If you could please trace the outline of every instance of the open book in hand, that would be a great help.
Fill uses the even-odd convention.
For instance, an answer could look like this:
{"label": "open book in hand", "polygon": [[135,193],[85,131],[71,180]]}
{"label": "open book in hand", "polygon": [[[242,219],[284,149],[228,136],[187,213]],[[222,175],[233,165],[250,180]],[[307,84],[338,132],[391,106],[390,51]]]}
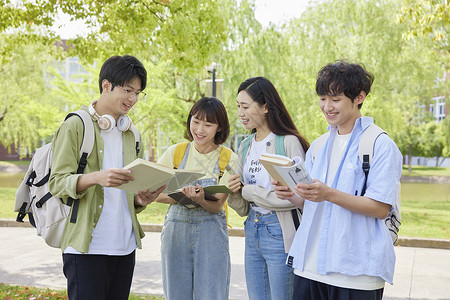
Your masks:
{"label": "open book in hand", "polygon": [[164,185],[167,185],[166,189],[162,192],[169,193],[173,192],[189,183],[194,181],[204,176],[204,173],[196,170],[175,169],[142,159],[138,158],[123,168],[132,171],[131,175],[134,177],[134,181],[131,181],[116,188],[118,188],[127,191],[127,192],[138,193],[138,191],[147,190],[153,191]]}
{"label": "open book in hand", "polygon": [[[209,186],[203,187],[205,195],[205,199],[211,201],[215,201],[220,200],[214,196],[216,193],[220,193],[231,194],[232,192],[227,186],[223,185],[213,185]],[[169,196],[180,204],[190,209],[200,207],[200,205],[184,195],[181,191],[176,191],[178,192],[171,193],[167,195]]]}
{"label": "open book in hand", "polygon": [[267,154],[262,154],[258,159],[273,179],[278,181],[281,185],[288,186],[290,190],[295,192],[294,187],[299,183],[314,183],[307,171],[304,165],[302,158],[297,156],[292,159],[288,157],[279,155],[266,153]]}

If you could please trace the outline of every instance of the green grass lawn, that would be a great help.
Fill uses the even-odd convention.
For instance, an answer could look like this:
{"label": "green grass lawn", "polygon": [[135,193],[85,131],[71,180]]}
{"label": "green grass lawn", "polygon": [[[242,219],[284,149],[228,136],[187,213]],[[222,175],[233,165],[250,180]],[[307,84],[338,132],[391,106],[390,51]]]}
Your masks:
{"label": "green grass lawn", "polygon": [[402,184],[402,199],[401,203],[402,217],[402,225],[399,232],[400,236],[411,237],[441,238],[446,239],[450,239],[450,184],[409,183],[406,188],[403,187],[407,184]]}
{"label": "green grass lawn", "polygon": [[410,173],[407,165],[403,165],[403,169],[402,174],[404,176],[439,176],[450,177],[450,168],[434,167],[416,166],[412,166],[411,171]]}
{"label": "green grass lawn", "polygon": [[[403,165],[403,170],[402,175],[407,176],[445,176],[450,177],[450,168],[434,167],[416,166],[412,166],[412,170],[410,173],[408,170],[408,165]],[[28,166],[30,162],[29,160],[22,160],[18,161],[0,161],[0,166],[4,166],[14,164],[12,165],[17,165]]]}
{"label": "green grass lawn", "polygon": [[14,212],[14,203],[16,188],[0,188],[0,219],[15,219],[17,213]]}
{"label": "green grass lawn", "polygon": [[[56,300],[69,299],[65,290],[54,290],[46,288],[40,288],[24,286],[14,285],[6,285],[0,282],[0,299],[8,300],[31,299],[37,299]],[[163,297],[131,294],[128,300],[163,300]]]}
{"label": "green grass lawn", "polygon": [[0,166],[5,166],[13,164],[14,165],[21,165],[28,166],[30,162],[30,160],[22,160],[18,161],[0,161]]}
{"label": "green grass lawn", "polygon": [[[141,223],[156,224],[163,224],[165,215],[168,208],[168,204],[156,203],[152,203],[142,212],[138,214],[138,218]],[[14,211],[14,203],[16,188],[0,188],[0,219],[15,219],[17,214]],[[229,222],[232,227],[243,227],[243,223],[245,219],[241,217],[233,210],[229,208]]]}
{"label": "green grass lawn", "polygon": [[[402,183],[402,199],[401,203],[402,217],[402,225],[400,228],[400,237],[416,237],[431,238],[450,239],[450,184],[410,183]],[[14,200],[16,188],[8,187],[0,187],[0,219],[16,219],[16,214],[14,211]],[[156,224],[163,224],[168,205],[159,203],[153,203],[137,216],[141,223]],[[450,168],[437,168],[413,167],[413,173],[417,176],[450,176]],[[240,217],[233,209],[229,209],[229,224],[234,228],[243,227],[244,218]],[[407,172],[407,166],[403,169]]]}
{"label": "green grass lawn", "polygon": [[[400,237],[418,237],[431,238],[450,239],[450,185],[444,184],[408,183],[407,189],[403,186],[407,185],[403,183],[401,208],[402,210],[402,225],[400,228]],[[159,203],[153,203],[137,216],[141,223],[158,224],[162,224],[168,205]],[[14,206],[14,202],[15,188],[0,188],[0,219],[15,219],[17,213],[13,212]],[[229,223],[234,228],[243,227],[244,218],[238,216],[234,210],[229,209]]]}

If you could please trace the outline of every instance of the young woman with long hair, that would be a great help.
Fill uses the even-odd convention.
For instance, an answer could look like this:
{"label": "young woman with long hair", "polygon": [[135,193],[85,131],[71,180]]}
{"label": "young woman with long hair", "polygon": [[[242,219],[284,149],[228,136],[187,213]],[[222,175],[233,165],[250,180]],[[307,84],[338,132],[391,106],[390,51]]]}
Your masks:
{"label": "young woman with long hair", "polygon": [[254,77],[246,80],[239,86],[237,99],[238,113],[244,127],[252,133],[239,147],[237,174],[229,177],[229,186],[233,193],[229,198],[229,205],[242,216],[248,216],[245,222],[245,271],[248,294],[250,299],[272,299],[277,300],[292,299],[293,283],[294,276],[293,269],[286,265],[287,255],[301,217],[301,213],[293,204],[288,201],[278,199],[271,183],[272,179],[258,160],[259,156],[264,153],[281,154],[276,152],[276,143],[283,143],[282,147],[286,155],[292,158],[296,156],[304,157],[309,145],[305,138],[300,135],[278,93],[272,83],[264,77]]}

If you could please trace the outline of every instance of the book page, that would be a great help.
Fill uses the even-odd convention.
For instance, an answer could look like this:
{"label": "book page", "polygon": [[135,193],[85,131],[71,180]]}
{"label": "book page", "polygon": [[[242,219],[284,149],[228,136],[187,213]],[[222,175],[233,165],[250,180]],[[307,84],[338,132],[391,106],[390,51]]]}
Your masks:
{"label": "book page", "polygon": [[259,158],[260,162],[265,161],[266,161],[273,164],[281,165],[285,165],[285,166],[293,164],[292,163],[292,159],[291,159],[288,157],[280,155],[268,153],[264,153],[266,154],[262,154]]}
{"label": "book page", "polygon": [[313,183],[313,181],[306,169],[303,163],[303,160],[299,157],[294,157],[294,165],[286,167],[279,166],[273,165],[274,169],[279,173],[280,177],[282,177],[284,181],[291,190],[291,191],[295,192],[294,187],[299,183]]}
{"label": "book page", "polygon": [[167,182],[167,186],[165,190],[163,192],[168,194],[176,191],[187,184],[192,182],[204,176],[204,174],[197,170],[189,170],[182,169],[178,170],[175,170],[175,176],[174,176]]}
{"label": "book page", "polygon": [[214,194],[219,193],[232,194],[232,191],[225,185],[213,185],[202,188],[204,189],[205,193]]}
{"label": "book page", "polygon": [[130,164],[123,168],[131,170],[131,174],[134,178],[134,181],[129,181],[129,182],[118,187],[117,188],[124,190],[128,192],[137,193],[139,191],[148,189],[152,191],[157,189],[163,185],[167,183],[168,180],[174,176],[173,170],[167,170],[163,168],[159,168],[155,165],[149,164],[146,160],[139,159],[140,161],[135,160]]}
{"label": "book page", "polygon": [[138,158],[123,168],[132,171],[131,175],[134,177],[134,181],[131,181],[116,188],[118,188],[133,193],[137,193],[140,191],[148,189],[148,190],[153,191],[164,185],[168,184],[171,180],[173,191],[188,183],[204,176],[204,174],[199,172],[186,170],[175,170],[165,166]]}
{"label": "book page", "polygon": [[259,160],[263,166],[272,178],[273,179],[279,182],[281,185],[288,186],[284,179],[283,179],[279,173],[275,168],[275,166],[284,166],[282,167],[291,166],[293,163],[293,159],[291,159],[287,157],[274,154],[264,154],[259,157]]}

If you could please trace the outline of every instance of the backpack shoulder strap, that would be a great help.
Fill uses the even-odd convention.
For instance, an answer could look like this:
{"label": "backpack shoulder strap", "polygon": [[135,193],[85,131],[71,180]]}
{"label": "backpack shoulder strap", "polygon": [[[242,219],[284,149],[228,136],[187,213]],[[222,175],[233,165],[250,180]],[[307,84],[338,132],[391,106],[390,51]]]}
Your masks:
{"label": "backpack shoulder strap", "polygon": [[312,154],[311,159],[312,157],[312,162],[314,162],[315,158],[329,136],[330,134],[330,132],[328,131],[315,140],[314,146],[312,149]]}
{"label": "backpack shoulder strap", "polygon": [[232,150],[229,148],[222,145],[222,146],[219,157],[219,165],[218,163],[220,173],[219,174],[219,182],[222,177],[224,173],[225,169],[228,165],[232,154]]}
{"label": "backpack shoulder strap", "polygon": [[181,142],[183,143],[178,143],[175,148],[174,159],[173,163],[174,165],[174,169],[178,169],[182,161],[184,160],[187,148],[190,143],[188,142]]}
{"label": "backpack shoulder strap", "polygon": [[83,139],[82,145],[80,149],[80,157],[82,157],[84,152],[85,154],[86,152],[86,158],[89,156],[92,151],[94,144],[95,138],[95,134],[93,124],[91,117],[88,112],[87,112],[83,110],[78,110],[68,114],[65,118],[65,121],[69,118],[74,115],[78,116],[82,121],[84,126]]}
{"label": "backpack shoulder strap", "polygon": [[286,156],[285,146],[284,144],[285,136],[281,135],[276,135],[275,140],[275,146],[276,154],[279,155]]}
{"label": "backpack shoulder strap", "polygon": [[140,151],[139,145],[140,139],[140,134],[138,130],[133,123],[132,125],[131,123],[130,129],[133,133],[135,138],[135,142],[136,156],[138,156]]}
{"label": "backpack shoulder strap", "polygon": [[359,143],[358,149],[360,161],[363,162],[364,160],[363,156],[368,154],[368,163],[372,160],[375,141],[379,135],[384,133],[387,134],[383,129],[378,126],[374,124],[370,124],[366,129],[363,133],[363,134]]}
{"label": "backpack shoulder strap", "polygon": [[242,162],[244,162],[248,151],[248,149],[250,145],[251,141],[255,135],[257,133],[252,133],[246,138],[242,141],[242,145],[241,158]]}
{"label": "backpack shoulder strap", "polygon": [[[365,174],[365,178],[363,188],[361,193],[362,197],[365,193],[367,186],[367,181],[370,168],[370,163],[373,157],[374,146],[377,138],[382,134],[387,134],[384,130],[375,124],[370,124],[372,125],[368,126],[361,137],[359,144],[358,149],[359,158],[362,163],[362,168]],[[398,234],[399,228],[401,224],[401,187],[399,184],[397,191],[396,201],[394,210],[390,212],[388,216],[385,220],[385,223],[389,231],[394,245],[398,238]]]}
{"label": "backpack shoulder strap", "polygon": [[[232,151],[231,149],[227,147],[222,145],[222,146],[219,157],[219,162],[218,164],[219,168],[219,172],[218,185],[224,173],[225,169],[229,164],[230,158],[231,160]],[[224,206],[225,213],[226,217],[227,224],[231,229],[231,227],[228,220],[229,220],[229,213],[227,201],[225,201]]]}
{"label": "backpack shoulder strap", "polygon": [[372,159],[373,155],[374,145],[377,138],[380,134],[387,133],[382,129],[378,126],[374,124],[370,124],[363,133],[359,143],[358,150],[359,158],[362,164],[362,168],[365,175],[365,179],[362,191],[361,190],[361,195],[364,195],[367,187],[367,183],[368,175],[370,168],[370,163]]}
{"label": "backpack shoulder strap", "polygon": [[[78,110],[68,114],[65,119],[65,121],[69,118],[74,115],[78,116],[82,120],[83,126],[83,139],[82,144],[80,150],[80,160],[78,165],[77,174],[82,174],[87,164],[87,159],[91,153],[94,145],[95,139],[95,133],[92,120],[90,114],[83,110]],[[69,197],[68,201],[68,205],[72,206],[72,211],[70,219],[70,223],[76,223],[79,201],[78,199],[73,199]]]}

